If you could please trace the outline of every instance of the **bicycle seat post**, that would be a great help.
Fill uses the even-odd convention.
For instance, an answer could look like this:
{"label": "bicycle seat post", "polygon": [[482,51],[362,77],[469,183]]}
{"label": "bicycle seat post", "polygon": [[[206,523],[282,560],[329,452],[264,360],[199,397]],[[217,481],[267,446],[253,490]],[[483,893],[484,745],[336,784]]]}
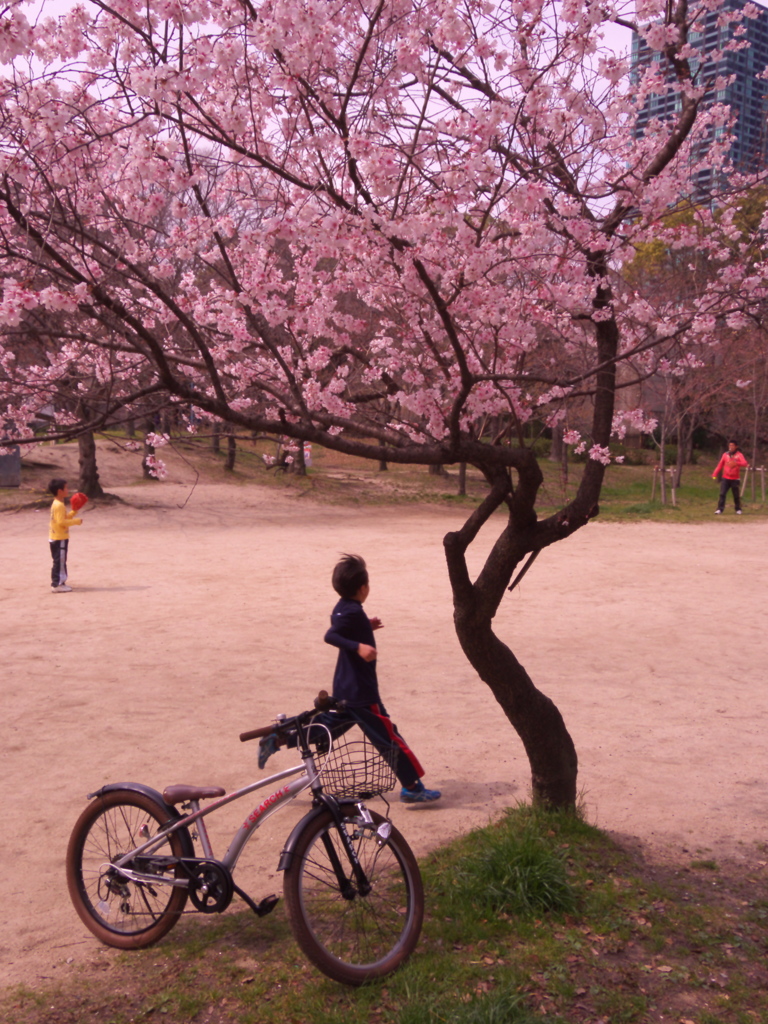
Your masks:
{"label": "bicycle seat post", "polygon": [[[202,847],[204,858],[213,859],[213,852],[204,818],[200,815],[193,824],[193,828],[195,828]],[[199,800],[194,799],[187,802],[182,805],[182,810],[195,814],[199,812],[200,808]]]}

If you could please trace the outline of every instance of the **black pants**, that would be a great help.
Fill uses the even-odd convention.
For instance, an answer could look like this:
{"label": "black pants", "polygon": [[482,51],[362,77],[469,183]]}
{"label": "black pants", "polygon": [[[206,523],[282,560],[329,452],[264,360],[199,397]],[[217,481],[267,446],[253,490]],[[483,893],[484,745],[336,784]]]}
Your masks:
{"label": "black pants", "polygon": [[67,578],[67,567],[68,539],[64,540],[53,540],[49,542],[51,551],[52,561],[51,583],[54,588],[66,582]]}
{"label": "black pants", "polygon": [[740,480],[736,479],[735,480],[722,478],[721,480],[718,506],[718,510],[722,512],[724,508],[727,494],[729,489],[732,489],[733,493],[735,509],[741,511],[740,490]]}
{"label": "black pants", "polygon": [[394,749],[396,753],[394,771],[402,786],[412,788],[424,773],[422,767],[381,704],[323,713],[313,721],[328,727],[334,736],[339,736],[357,724],[376,748],[386,754]]}

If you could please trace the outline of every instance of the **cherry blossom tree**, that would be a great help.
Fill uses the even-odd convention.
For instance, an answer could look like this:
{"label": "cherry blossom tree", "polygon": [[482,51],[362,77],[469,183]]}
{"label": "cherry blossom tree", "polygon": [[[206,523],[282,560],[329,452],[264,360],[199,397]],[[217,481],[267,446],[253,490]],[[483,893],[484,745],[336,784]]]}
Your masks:
{"label": "cherry blossom tree", "polygon": [[[766,294],[762,262],[729,221],[701,202],[690,204],[695,225],[668,222],[664,214],[690,194],[694,172],[710,166],[710,180],[742,185],[727,169],[729,111],[701,106],[707,66],[692,34],[711,0],[604,0],[263,0],[90,0],[52,21],[11,0],[2,18],[0,57],[3,64],[0,151],[0,249],[3,259],[0,378],[8,439],[26,437],[27,424],[61,381],[97,380],[106,398],[87,422],[59,418],[56,436],[73,436],[155,397],[244,429],[307,442],[385,463],[439,466],[464,462],[480,469],[488,484],[485,500],[444,540],[458,642],[520,736],[530,761],[534,799],[567,807],[576,801],[577,755],[559,710],[537,687],[491,623],[513,577],[539,552],[595,518],[613,432],[644,417],[619,399],[668,345],[715,343],[719,319],[736,317]],[[659,308],[623,274],[638,246],[661,237],[670,249],[690,244],[694,233],[714,273],[694,298]],[[539,519],[535,506],[543,475],[522,429],[535,416],[590,454],[575,497],[555,514]],[[634,27],[662,58],[629,80],[627,62],[605,45],[605,30]],[[678,95],[676,116],[633,131],[638,111],[652,94],[672,87]],[[482,569],[473,579],[465,557],[483,527],[496,531]],[[577,437],[568,411],[590,416]],[[46,362],[29,358],[44,332]]]}

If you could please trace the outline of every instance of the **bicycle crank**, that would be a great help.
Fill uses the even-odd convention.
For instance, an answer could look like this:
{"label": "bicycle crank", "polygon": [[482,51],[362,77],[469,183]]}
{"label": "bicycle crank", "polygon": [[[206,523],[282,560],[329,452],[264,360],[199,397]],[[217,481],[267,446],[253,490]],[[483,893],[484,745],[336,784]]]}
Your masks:
{"label": "bicycle crank", "polygon": [[202,913],[219,913],[224,911],[230,904],[234,891],[234,887],[230,872],[224,865],[212,860],[194,860],[182,859],[181,863],[190,876],[189,897],[195,908]]}

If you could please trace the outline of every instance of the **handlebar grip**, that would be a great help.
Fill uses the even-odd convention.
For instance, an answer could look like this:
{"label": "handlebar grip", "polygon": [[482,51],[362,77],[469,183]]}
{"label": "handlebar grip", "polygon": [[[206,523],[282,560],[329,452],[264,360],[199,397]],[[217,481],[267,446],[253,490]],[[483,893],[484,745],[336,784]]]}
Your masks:
{"label": "handlebar grip", "polygon": [[269,726],[259,728],[241,733],[239,738],[241,742],[245,742],[249,740],[265,736],[277,731],[277,725],[274,724]]}
{"label": "handlebar grip", "polygon": [[333,702],[327,691],[323,689],[318,694],[314,701],[314,707],[318,710],[325,710],[332,706]]}

